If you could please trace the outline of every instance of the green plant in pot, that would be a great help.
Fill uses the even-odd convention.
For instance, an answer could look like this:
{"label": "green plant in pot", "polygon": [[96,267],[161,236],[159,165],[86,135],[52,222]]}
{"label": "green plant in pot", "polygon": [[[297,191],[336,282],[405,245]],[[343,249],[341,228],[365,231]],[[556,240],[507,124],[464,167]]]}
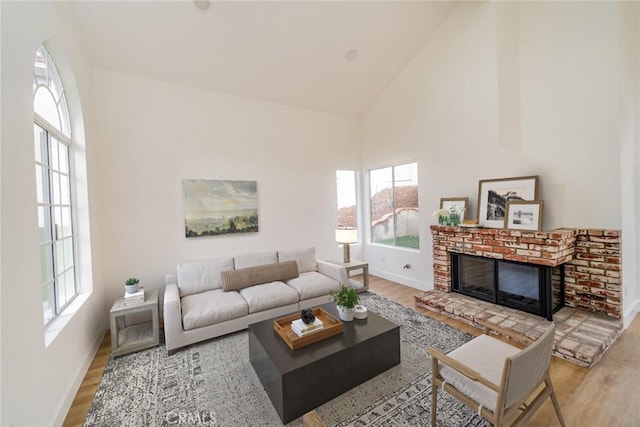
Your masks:
{"label": "green plant in pot", "polygon": [[339,290],[331,292],[330,296],[333,302],[335,302],[339,312],[340,319],[344,321],[349,321],[353,320],[354,314],[354,308],[358,303],[358,294],[355,288],[348,285],[341,285]]}
{"label": "green plant in pot", "polygon": [[138,291],[139,287],[139,279],[135,277],[130,277],[132,278],[128,278],[125,282],[125,291],[128,293],[134,293]]}

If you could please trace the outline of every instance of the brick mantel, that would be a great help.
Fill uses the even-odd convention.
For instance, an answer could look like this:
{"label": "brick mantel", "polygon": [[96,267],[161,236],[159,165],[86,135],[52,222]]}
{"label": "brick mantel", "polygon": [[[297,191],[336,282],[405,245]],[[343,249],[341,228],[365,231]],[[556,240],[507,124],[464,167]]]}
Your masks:
{"label": "brick mantel", "polygon": [[431,233],[433,238],[434,288],[451,292],[451,252],[555,267],[565,263],[565,305],[602,313],[612,317],[620,318],[622,314],[621,289],[622,284],[620,243],[621,235],[619,230],[587,229],[562,229],[540,232],[498,229],[458,227],[431,225]]}
{"label": "brick mantel", "polygon": [[431,229],[435,245],[442,245],[449,251],[498,259],[503,259],[554,267],[567,262],[573,258],[575,242],[575,230],[556,230],[548,232],[533,232],[513,230],[474,228],[468,228],[433,225]]}

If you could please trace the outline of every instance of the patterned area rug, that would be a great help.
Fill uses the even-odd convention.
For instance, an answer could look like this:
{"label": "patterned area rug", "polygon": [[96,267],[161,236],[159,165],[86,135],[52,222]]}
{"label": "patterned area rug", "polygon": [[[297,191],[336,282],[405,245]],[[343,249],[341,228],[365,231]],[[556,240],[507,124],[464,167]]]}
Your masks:
{"label": "patterned area rug", "polygon": [[[169,357],[164,346],[109,360],[85,422],[85,426],[275,426],[282,424],[249,361],[247,332],[243,331],[188,347]],[[470,340],[472,336],[369,292],[360,295],[362,305],[401,326],[401,364],[387,371],[317,408],[317,413],[327,426],[405,426],[426,425],[430,423],[431,392],[430,361],[424,349],[431,346],[447,352]],[[438,426],[488,426],[476,414],[445,393],[438,393]],[[302,426],[300,417],[287,425]]]}

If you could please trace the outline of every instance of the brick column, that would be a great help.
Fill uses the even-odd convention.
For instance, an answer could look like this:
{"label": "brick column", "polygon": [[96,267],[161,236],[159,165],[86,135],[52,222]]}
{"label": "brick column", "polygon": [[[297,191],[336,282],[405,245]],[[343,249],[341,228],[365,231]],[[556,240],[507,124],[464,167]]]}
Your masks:
{"label": "brick column", "polygon": [[611,317],[622,318],[622,276],[621,253],[621,234],[619,230],[583,229],[576,231],[576,239],[575,258],[565,266],[565,304],[568,306],[581,308],[589,311],[601,313]]}

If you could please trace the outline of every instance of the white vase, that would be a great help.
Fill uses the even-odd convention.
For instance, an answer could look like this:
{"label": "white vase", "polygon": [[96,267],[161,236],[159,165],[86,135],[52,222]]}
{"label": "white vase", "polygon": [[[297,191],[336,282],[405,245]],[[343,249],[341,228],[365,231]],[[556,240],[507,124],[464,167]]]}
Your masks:
{"label": "white vase", "polygon": [[366,307],[360,305],[356,305],[354,309],[354,318],[357,319],[366,319],[368,314],[368,311]]}
{"label": "white vase", "polygon": [[339,312],[339,316],[341,320],[346,321],[352,321],[354,317],[354,310],[352,307],[351,309],[340,306],[337,306]]}
{"label": "white vase", "polygon": [[137,292],[139,289],[139,283],[138,283],[134,285],[125,285],[125,292],[131,294]]}

